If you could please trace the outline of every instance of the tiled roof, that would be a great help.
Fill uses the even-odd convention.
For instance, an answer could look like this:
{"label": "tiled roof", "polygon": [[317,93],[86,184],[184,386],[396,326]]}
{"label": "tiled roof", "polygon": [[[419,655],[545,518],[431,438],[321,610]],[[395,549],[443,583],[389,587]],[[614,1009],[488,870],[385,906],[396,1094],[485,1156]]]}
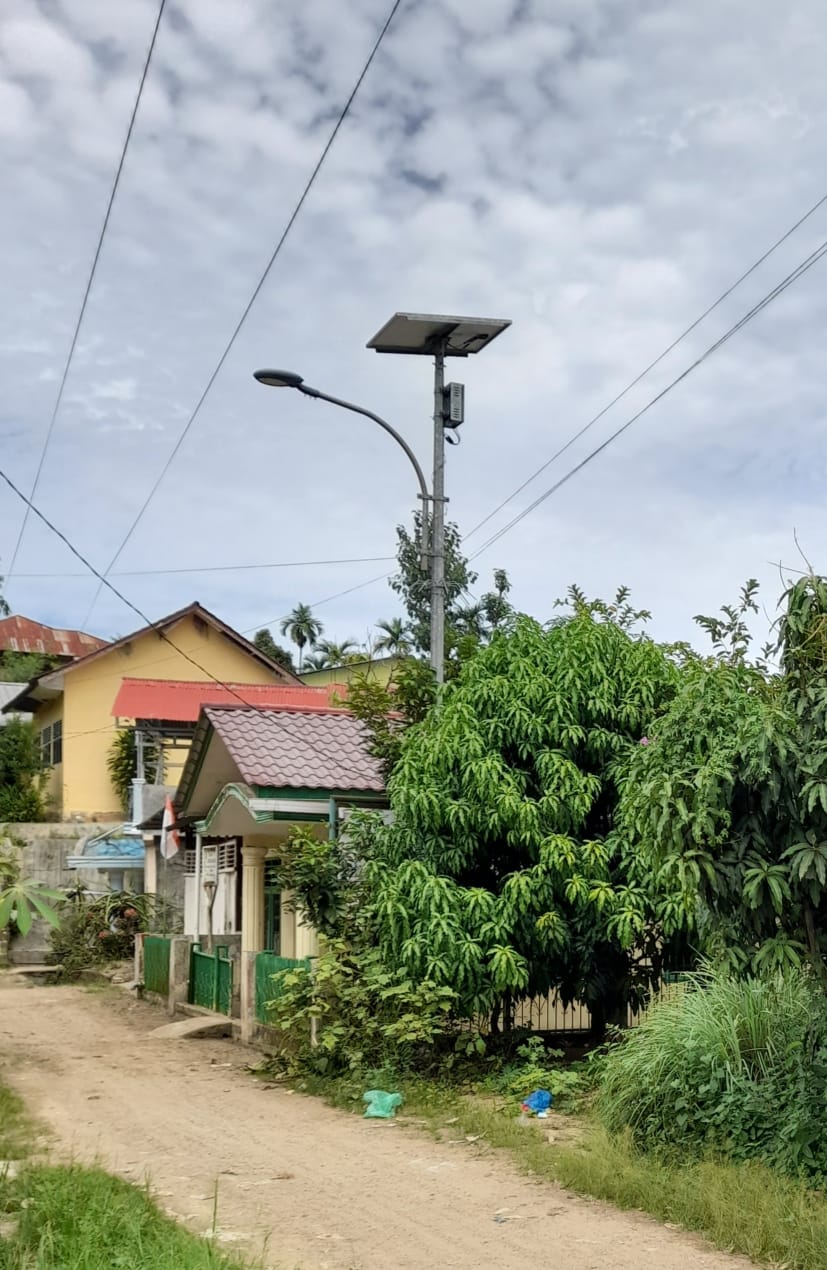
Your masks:
{"label": "tiled roof", "polygon": [[204,713],[238,768],[241,779],[249,785],[336,791],[383,792],[384,783],[379,762],[367,753],[367,734],[363,724],[347,711],[307,712],[276,710],[250,710],[206,706]]}
{"label": "tiled roof", "polygon": [[10,651],[41,654],[76,659],[95,652],[105,647],[106,641],[80,631],[57,629],[18,615],[13,615],[0,619],[0,651]]}
{"label": "tiled roof", "polygon": [[119,718],[175,721],[196,723],[203,706],[214,705],[241,706],[243,702],[255,707],[276,707],[290,711],[295,710],[325,712],[337,709],[334,699],[346,697],[347,687],[339,685],[316,687],[288,684],[219,684],[207,682],[166,681],[152,679],[124,678],[112,707],[112,715]]}

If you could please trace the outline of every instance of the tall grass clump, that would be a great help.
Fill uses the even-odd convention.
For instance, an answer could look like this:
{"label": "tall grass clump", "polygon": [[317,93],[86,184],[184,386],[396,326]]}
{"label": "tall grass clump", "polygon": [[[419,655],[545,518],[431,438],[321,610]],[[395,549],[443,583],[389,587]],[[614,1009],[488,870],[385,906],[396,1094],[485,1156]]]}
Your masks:
{"label": "tall grass clump", "polygon": [[653,1003],[638,1028],[604,1058],[598,1112],[609,1134],[630,1134],[635,1146],[643,1150],[699,1157],[712,1154],[740,1161],[756,1159],[787,1174],[804,1174],[823,1181],[827,1176],[827,1001],[812,975],[792,969],[761,977],[739,979],[724,973],[709,971],[693,976],[682,989]]}

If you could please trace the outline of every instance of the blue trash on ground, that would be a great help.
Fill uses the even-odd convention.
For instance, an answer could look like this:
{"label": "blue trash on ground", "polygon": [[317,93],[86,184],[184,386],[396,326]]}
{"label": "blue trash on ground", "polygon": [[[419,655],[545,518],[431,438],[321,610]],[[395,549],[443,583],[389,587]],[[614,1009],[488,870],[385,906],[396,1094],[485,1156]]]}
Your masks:
{"label": "blue trash on ground", "polygon": [[547,1116],[549,1109],[553,1103],[553,1095],[547,1090],[538,1089],[534,1091],[525,1098],[521,1105],[522,1112],[530,1112],[543,1117]]}

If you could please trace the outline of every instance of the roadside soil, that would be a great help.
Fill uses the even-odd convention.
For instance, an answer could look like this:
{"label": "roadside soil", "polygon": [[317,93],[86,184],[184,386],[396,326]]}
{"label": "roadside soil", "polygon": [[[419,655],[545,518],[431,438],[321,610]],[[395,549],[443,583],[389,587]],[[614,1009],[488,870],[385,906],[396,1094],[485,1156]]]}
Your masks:
{"label": "roadside soil", "polygon": [[54,1154],[100,1165],[135,1183],[149,1182],[161,1206],[200,1234],[210,1231],[217,1189],[217,1238],[228,1247],[263,1257],[264,1265],[290,1270],[520,1270],[532,1264],[568,1270],[744,1270],[751,1262],[713,1250],[699,1238],[521,1176],[505,1157],[478,1143],[437,1141],[403,1121],[365,1121],[283,1087],[266,1087],[245,1069],[257,1055],[228,1040],[161,1040],[150,1032],[168,1020],[159,1008],[132,999],[121,988],[95,992],[75,987],[11,987],[12,976],[1,975],[0,992],[0,1077],[16,1088],[51,1134]]}

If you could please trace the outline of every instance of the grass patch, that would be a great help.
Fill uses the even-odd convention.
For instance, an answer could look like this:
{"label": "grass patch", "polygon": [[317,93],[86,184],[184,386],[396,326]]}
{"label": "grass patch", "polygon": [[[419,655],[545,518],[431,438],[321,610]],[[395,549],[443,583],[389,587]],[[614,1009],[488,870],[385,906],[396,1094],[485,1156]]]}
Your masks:
{"label": "grass patch", "polygon": [[[636,1151],[627,1137],[613,1137],[590,1119],[566,1118],[573,1141],[549,1143],[546,1129],[559,1130],[561,1120],[521,1123],[510,1100],[460,1093],[455,1089],[420,1079],[384,1083],[384,1088],[402,1091],[405,1101],[399,1116],[418,1122],[437,1136],[471,1136],[505,1152],[522,1171],[624,1208],[644,1211],[658,1219],[704,1235],[717,1246],[787,1270],[823,1270],[827,1264],[827,1201],[820,1191],[757,1162],[733,1163],[704,1160],[676,1164]],[[310,1077],[288,1082],[291,1087],[324,1097],[329,1103],[352,1112],[361,1112],[364,1080]]]}
{"label": "grass patch", "polygon": [[0,1084],[0,1160],[20,1160],[30,1153],[34,1129],[25,1112],[22,1101],[15,1092]]}
{"label": "grass patch", "polygon": [[148,1193],[98,1169],[70,1166],[62,1167],[32,1167],[7,1188],[5,1208],[17,1222],[12,1238],[0,1241],[0,1269],[7,1270],[99,1270],[105,1266],[109,1270],[243,1270],[242,1263],[223,1256],[209,1241],[194,1236],[158,1210]]}
{"label": "grass patch", "polygon": [[[251,1264],[223,1255],[209,1240],[197,1237],[158,1210],[147,1189],[138,1188],[99,1169],[76,1165],[58,1166],[24,1163],[17,1177],[0,1175],[0,1270],[147,1270],[252,1270]],[[26,1161],[39,1141],[40,1133],[17,1094],[0,1084],[0,1160]]]}

